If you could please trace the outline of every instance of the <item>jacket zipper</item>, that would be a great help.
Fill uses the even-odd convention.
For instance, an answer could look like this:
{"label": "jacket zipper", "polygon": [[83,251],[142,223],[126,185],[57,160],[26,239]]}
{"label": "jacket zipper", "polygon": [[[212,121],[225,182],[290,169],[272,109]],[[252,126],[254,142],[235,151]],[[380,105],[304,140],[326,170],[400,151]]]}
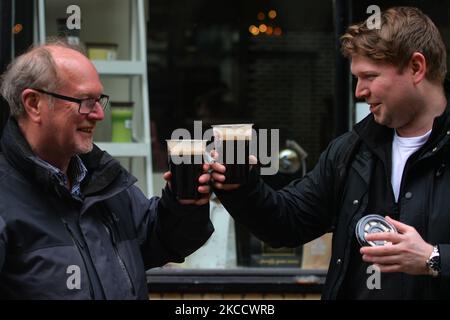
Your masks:
{"label": "jacket zipper", "polygon": [[[84,246],[82,244],[75,236],[73,232],[66,221],[63,218],[63,222],[78,251],[82,259],[85,269],[86,270],[87,270],[87,266],[84,255],[83,256],[82,250],[84,250]],[[91,299],[95,300],[95,298],[90,277],[88,272],[87,272],[89,288]]]}
{"label": "jacket zipper", "polygon": [[131,276],[123,260],[120,255],[117,245],[117,240],[113,230],[112,229],[111,223],[110,221],[108,222],[104,222],[103,224],[106,230],[106,231],[110,237],[113,245],[114,251],[120,266],[128,281],[129,286],[133,295],[136,295],[135,290],[135,288],[132,281]]}

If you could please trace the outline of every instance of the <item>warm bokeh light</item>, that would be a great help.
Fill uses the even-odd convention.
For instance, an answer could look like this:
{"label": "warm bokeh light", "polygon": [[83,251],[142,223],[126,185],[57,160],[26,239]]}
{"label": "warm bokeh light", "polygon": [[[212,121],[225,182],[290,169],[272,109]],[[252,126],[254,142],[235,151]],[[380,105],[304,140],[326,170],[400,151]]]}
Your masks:
{"label": "warm bokeh light", "polygon": [[13,28],[13,33],[16,34],[20,33],[23,29],[23,25],[21,24],[16,24]]}
{"label": "warm bokeh light", "polygon": [[257,17],[257,19],[261,21],[265,19],[265,14],[262,12],[258,12]]}
{"label": "warm bokeh light", "polygon": [[279,36],[282,35],[282,29],[279,27],[275,27],[273,31],[273,33],[275,36]]}
{"label": "warm bokeh light", "polygon": [[268,17],[271,19],[275,19],[277,15],[277,14],[276,10],[270,10],[268,13]]}
{"label": "warm bokeh light", "polygon": [[259,31],[262,33],[265,33],[267,30],[267,25],[263,24],[262,23],[259,27]]}
{"label": "warm bokeh light", "polygon": [[268,25],[266,32],[267,35],[272,35],[273,33],[273,27],[269,26]]}
{"label": "warm bokeh light", "polygon": [[253,35],[255,36],[259,34],[260,31],[259,28],[254,25],[251,25],[249,28],[249,32]]}

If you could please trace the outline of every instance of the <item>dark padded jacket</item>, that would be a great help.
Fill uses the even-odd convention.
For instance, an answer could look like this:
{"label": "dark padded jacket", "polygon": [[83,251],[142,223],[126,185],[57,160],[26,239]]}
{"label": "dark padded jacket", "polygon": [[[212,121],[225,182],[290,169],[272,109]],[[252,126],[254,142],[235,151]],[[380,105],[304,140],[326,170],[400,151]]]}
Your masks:
{"label": "dark padded jacket", "polygon": [[110,156],[96,147],[81,158],[89,173],[81,186],[83,200],[75,200],[65,187],[58,184],[55,176],[39,163],[20,131],[16,121],[10,119],[3,133],[0,157],[0,297],[10,299],[94,299],[92,280],[96,279],[106,299],[148,299],[145,269],[161,266],[170,261],[180,262],[207,241],[214,230],[209,218],[209,206],[180,205],[174,198],[167,186],[162,197],[147,199],[134,184],[136,180]]}
{"label": "dark padded jacket", "polygon": [[[215,191],[220,200],[236,221],[244,225],[260,239],[275,247],[295,247],[308,242],[328,232],[333,231],[332,255],[322,297],[324,299],[337,299],[349,265],[351,244],[355,237],[355,227],[357,222],[366,212],[369,201],[369,187],[373,178],[376,150],[386,143],[392,143],[393,132],[390,128],[389,138],[385,140],[387,128],[376,124],[371,114],[366,119],[355,126],[354,130],[335,139],[322,154],[315,168],[302,179],[296,180],[282,190],[274,191],[259,178],[255,170],[251,171],[249,184],[231,192]],[[450,298],[450,120],[450,109],[448,105],[444,114],[435,119],[431,136],[426,144],[413,159],[409,159],[403,175],[398,207],[399,220],[414,227],[428,243],[439,245],[441,259],[442,275],[437,278],[426,276],[412,276],[404,274],[402,278],[403,299],[425,299]],[[353,156],[348,158],[348,152],[355,146]]]}

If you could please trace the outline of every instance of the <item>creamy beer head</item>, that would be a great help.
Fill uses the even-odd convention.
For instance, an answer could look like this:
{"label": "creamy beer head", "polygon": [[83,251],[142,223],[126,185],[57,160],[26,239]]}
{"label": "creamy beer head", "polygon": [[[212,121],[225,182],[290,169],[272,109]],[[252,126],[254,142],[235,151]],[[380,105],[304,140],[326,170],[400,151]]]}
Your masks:
{"label": "creamy beer head", "polygon": [[222,124],[220,125],[212,125],[214,135],[215,139],[224,140],[252,140],[252,128],[253,124]]}
{"label": "creamy beer head", "polygon": [[167,140],[167,146],[169,155],[174,156],[203,155],[206,150],[206,140],[199,140],[181,139],[179,140]]}

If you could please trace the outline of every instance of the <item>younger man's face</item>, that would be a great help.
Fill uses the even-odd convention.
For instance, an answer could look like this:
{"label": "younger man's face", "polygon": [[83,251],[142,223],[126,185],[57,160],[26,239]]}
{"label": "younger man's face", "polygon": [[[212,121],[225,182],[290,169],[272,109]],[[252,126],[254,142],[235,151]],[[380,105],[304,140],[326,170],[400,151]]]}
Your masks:
{"label": "younger man's face", "polygon": [[370,112],[373,113],[375,121],[380,124],[388,127],[398,129],[408,125],[413,121],[417,110],[419,106],[417,102],[417,90],[413,83],[412,75],[407,66],[401,73],[398,68],[392,64],[371,59],[367,57],[359,55],[353,55],[351,62],[351,72],[357,79],[357,84],[355,92],[355,96],[359,99],[365,100],[370,106]]}

